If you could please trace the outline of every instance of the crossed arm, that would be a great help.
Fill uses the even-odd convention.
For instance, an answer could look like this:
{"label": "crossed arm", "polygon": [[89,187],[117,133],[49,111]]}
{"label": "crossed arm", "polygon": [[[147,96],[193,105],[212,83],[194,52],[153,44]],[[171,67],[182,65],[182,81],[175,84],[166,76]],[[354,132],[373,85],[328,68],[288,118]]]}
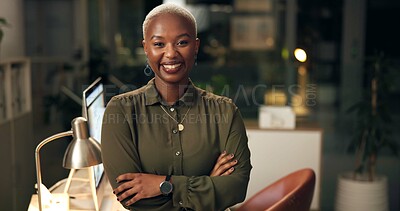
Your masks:
{"label": "crossed arm", "polygon": [[[160,175],[137,173],[127,173],[121,175],[116,178],[117,183],[123,183],[116,188],[115,188],[113,192],[117,197],[117,201],[123,201],[129,197],[133,196],[132,198],[125,202],[125,206],[129,206],[133,204],[139,200],[145,198],[149,198],[157,196],[161,194],[159,186],[165,179],[166,175]],[[212,171],[209,176],[213,177],[218,176],[223,176],[230,175],[234,171],[234,167],[237,163],[237,159],[234,159],[234,154],[229,154],[224,151],[218,158],[214,167]],[[171,180],[172,185],[174,180]]]}

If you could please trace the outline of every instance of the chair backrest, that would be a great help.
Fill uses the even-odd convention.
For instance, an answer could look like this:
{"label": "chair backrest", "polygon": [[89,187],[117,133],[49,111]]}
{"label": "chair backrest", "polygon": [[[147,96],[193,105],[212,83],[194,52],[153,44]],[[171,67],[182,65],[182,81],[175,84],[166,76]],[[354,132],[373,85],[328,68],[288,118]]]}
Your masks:
{"label": "chair backrest", "polygon": [[307,168],[298,170],[287,175],[276,181],[257,193],[253,196],[245,201],[243,204],[238,207],[235,211],[309,211],[310,209],[311,203],[313,196],[315,185],[315,172],[309,168]]}

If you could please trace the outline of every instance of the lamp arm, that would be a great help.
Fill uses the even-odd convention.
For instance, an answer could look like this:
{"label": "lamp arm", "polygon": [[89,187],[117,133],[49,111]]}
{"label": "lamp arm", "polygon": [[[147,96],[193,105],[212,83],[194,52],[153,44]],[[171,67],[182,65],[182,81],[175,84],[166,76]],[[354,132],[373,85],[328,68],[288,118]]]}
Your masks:
{"label": "lamp arm", "polygon": [[72,130],[64,132],[62,132],[49,137],[45,139],[37,145],[35,152],[36,173],[37,179],[37,185],[39,210],[42,211],[41,191],[40,188],[42,187],[40,187],[42,183],[41,175],[40,156],[40,154],[39,153],[41,148],[48,143],[63,137],[72,136],[73,134]]}

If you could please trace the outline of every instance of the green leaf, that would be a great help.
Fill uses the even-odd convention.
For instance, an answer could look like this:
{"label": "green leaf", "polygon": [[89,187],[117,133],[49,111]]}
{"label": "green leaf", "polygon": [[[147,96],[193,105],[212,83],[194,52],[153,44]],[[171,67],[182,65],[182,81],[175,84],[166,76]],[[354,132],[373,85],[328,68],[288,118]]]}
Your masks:
{"label": "green leaf", "polygon": [[0,18],[0,27],[3,26],[9,26],[9,23],[7,22],[5,18]]}

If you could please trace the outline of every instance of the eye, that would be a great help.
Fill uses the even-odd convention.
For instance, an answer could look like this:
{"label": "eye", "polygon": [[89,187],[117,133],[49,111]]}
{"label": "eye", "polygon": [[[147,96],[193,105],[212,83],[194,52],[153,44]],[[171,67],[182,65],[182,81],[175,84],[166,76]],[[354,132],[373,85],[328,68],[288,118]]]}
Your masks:
{"label": "eye", "polygon": [[157,47],[163,47],[164,45],[164,43],[160,42],[154,42],[153,45]]}
{"label": "eye", "polygon": [[179,46],[186,46],[189,42],[185,40],[181,40],[183,41],[180,41],[176,44]]}

